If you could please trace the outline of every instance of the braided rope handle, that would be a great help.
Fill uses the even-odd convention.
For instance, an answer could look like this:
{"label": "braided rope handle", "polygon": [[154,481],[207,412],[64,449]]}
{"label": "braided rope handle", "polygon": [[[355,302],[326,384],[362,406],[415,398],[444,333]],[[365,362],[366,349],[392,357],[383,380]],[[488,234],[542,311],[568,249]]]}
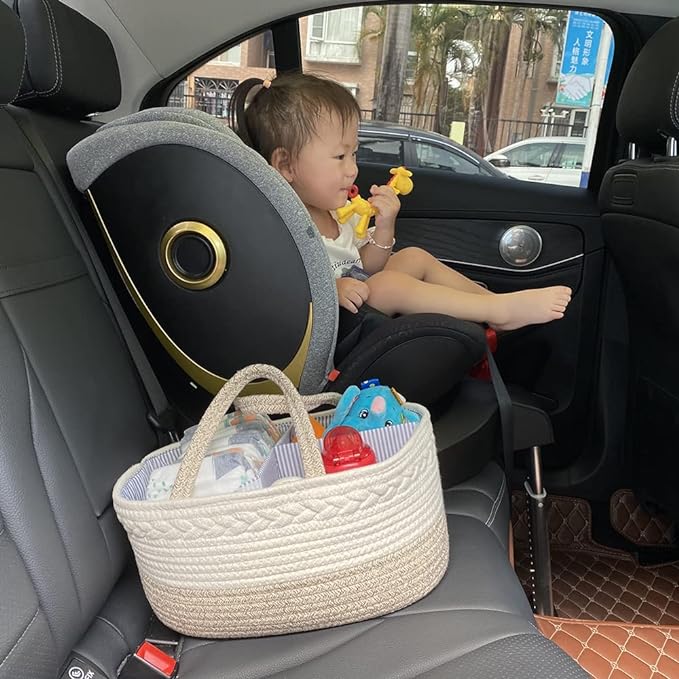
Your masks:
{"label": "braided rope handle", "polygon": [[[251,412],[270,415],[278,415],[287,414],[289,410],[286,397],[278,394],[258,394],[254,395],[241,397],[235,399],[234,404],[237,409],[246,412]],[[306,410],[310,411],[324,405],[329,405],[336,406],[342,396],[334,392],[325,392],[325,393],[310,395],[300,395],[301,400]]]}
{"label": "braided rope handle", "polygon": [[[253,380],[268,379],[274,383],[281,389],[283,396],[274,397],[277,406],[284,406],[289,411],[297,435],[305,478],[311,478],[325,475],[318,442],[314,434],[304,402],[289,378],[281,371],[273,366],[262,364],[253,364],[238,371],[224,384],[207,409],[200,421],[181,463],[171,494],[171,500],[185,499],[191,496],[199,469],[211,441],[219,427],[223,417],[243,388]],[[248,401],[252,400],[258,397],[248,397]]]}

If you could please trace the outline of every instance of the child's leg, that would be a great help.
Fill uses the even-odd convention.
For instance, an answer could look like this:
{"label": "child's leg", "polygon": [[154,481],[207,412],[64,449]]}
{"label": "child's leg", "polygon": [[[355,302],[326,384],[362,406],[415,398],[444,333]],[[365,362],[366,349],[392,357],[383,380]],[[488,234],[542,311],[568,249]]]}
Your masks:
{"label": "child's leg", "polygon": [[451,288],[465,292],[479,294],[493,294],[492,292],[442,263],[426,251],[415,247],[410,247],[393,254],[389,259],[385,267],[386,270],[401,271],[421,281]]}
{"label": "child's leg", "polygon": [[367,282],[370,291],[367,303],[386,314],[442,313],[464,320],[487,323],[496,329],[507,330],[515,329],[526,325],[543,323],[562,318],[570,299],[570,289],[560,286],[502,294],[480,295],[422,281],[400,271],[385,270],[370,277]]}

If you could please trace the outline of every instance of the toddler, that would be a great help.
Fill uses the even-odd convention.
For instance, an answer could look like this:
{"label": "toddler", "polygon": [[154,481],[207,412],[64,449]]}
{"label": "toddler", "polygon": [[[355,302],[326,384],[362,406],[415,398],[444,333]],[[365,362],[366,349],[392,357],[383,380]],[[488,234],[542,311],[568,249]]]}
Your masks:
{"label": "toddler", "polygon": [[325,244],[336,280],[339,304],[355,314],[364,302],[388,315],[429,312],[446,314],[464,320],[485,323],[500,331],[561,319],[571,298],[571,288],[558,286],[501,294],[493,293],[453,270],[422,249],[406,248],[393,254],[395,221],[401,205],[396,193],[387,185],[371,187],[369,201],[377,211],[374,226],[363,241],[354,236],[355,219],[339,224],[335,211],[347,203],[349,190],[357,178],[356,154],[358,146],[359,106],[348,90],[334,81],[307,74],[285,74],[271,81],[252,78],[241,83],[235,91],[230,104],[231,125],[243,141],[262,155],[286,180],[304,203]]}

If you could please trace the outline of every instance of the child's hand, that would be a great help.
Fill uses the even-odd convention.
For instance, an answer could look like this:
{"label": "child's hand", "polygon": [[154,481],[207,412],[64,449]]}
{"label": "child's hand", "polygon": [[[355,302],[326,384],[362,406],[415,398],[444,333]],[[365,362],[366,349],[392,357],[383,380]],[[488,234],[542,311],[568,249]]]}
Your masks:
{"label": "child's hand", "polygon": [[387,185],[379,186],[373,185],[370,189],[371,197],[367,199],[378,212],[375,218],[375,225],[377,229],[381,231],[387,228],[393,235],[393,230],[396,218],[401,206],[399,198],[393,189]]}
{"label": "child's hand", "polygon": [[365,282],[350,278],[345,277],[336,279],[337,290],[339,302],[339,305],[353,313],[357,313],[359,309],[368,298],[369,292],[368,286]]}

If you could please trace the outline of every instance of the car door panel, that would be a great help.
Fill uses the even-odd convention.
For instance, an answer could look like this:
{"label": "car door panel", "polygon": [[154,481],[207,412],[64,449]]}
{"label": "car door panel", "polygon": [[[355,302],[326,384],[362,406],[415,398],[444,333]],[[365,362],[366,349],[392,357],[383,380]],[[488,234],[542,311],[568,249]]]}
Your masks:
{"label": "car door panel", "polygon": [[[497,358],[506,380],[519,385],[542,397],[553,418],[557,443],[547,457],[546,466],[564,466],[583,448],[591,390],[595,371],[597,324],[603,273],[603,246],[596,199],[586,190],[524,182],[509,179],[463,175],[442,176],[439,172],[418,168],[413,177],[415,188],[411,194],[401,198],[402,207],[396,230],[397,247],[420,247],[427,250],[449,266],[496,292],[510,292],[533,287],[568,284],[575,293],[564,320],[526,328],[501,336]],[[543,242],[541,256],[528,267],[512,267],[501,258],[498,248],[500,237],[510,225],[526,224],[538,230]],[[365,166],[358,175],[362,190],[386,180]]]}
{"label": "car door panel", "polygon": [[[522,219],[434,219],[426,217],[401,217],[398,227],[399,247],[411,245],[425,248],[439,259],[455,265],[469,265],[526,276],[531,273],[553,267],[562,262],[576,260],[582,257],[584,245],[581,230],[570,225]],[[509,227],[527,224],[538,232],[543,240],[541,254],[534,263],[521,268],[510,265],[500,255],[499,243],[502,236]]]}

